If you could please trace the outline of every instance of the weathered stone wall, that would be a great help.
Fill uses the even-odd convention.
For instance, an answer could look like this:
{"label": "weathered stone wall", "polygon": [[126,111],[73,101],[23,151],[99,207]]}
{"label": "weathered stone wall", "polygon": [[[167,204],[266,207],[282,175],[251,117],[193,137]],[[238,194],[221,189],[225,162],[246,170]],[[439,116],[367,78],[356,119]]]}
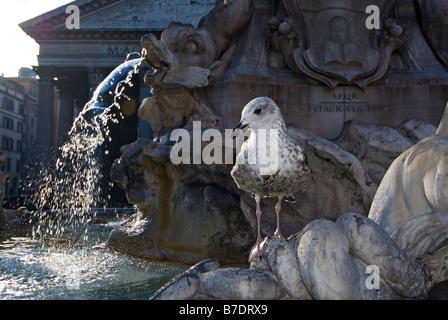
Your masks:
{"label": "weathered stone wall", "polygon": [[[139,115],[150,122],[159,141],[141,141],[123,149],[124,154],[115,166],[114,178],[126,188],[129,200],[139,206],[140,214],[136,220],[112,234],[110,243],[121,250],[128,249],[113,237],[140,239],[130,234],[142,235],[140,243],[143,247],[131,251],[149,256],[190,261],[213,256],[224,261],[240,261],[252,236],[245,232],[246,228],[255,229],[255,203],[251,196],[237,189],[230,176],[231,165],[174,165],[167,156],[174,144],[167,139],[173,128],[191,126],[193,121],[202,121],[203,127],[233,128],[239,121],[241,110],[248,101],[259,96],[268,96],[277,102],[289,126],[289,132],[306,146],[314,183],[306,193],[295,195],[298,200],[295,204],[286,203],[281,210],[285,233],[294,233],[316,218],[336,219],[344,213],[351,212],[367,215],[377,188],[389,166],[398,155],[421,139],[434,133],[448,99],[448,74],[425,39],[419,25],[419,17],[413,2],[392,0],[382,7],[382,26],[380,30],[355,30],[342,30],[342,36],[357,44],[354,70],[350,70],[351,64],[345,64],[338,72],[336,67],[320,65],[321,52],[317,50],[315,41],[324,45],[333,39],[300,19],[290,0],[235,0],[226,4],[219,2],[198,27],[176,24],[164,30],[161,37],[147,36],[142,39],[142,45],[147,51],[146,60],[155,69],[145,76],[146,83],[152,87],[153,96],[140,106]],[[356,9],[344,8],[338,11],[326,10],[326,2],[320,2],[313,11],[325,30],[333,18],[344,19],[352,23],[362,23],[368,16],[358,7],[368,2],[360,1]],[[262,233],[272,234],[275,223],[274,214],[275,200],[265,198],[263,202]],[[360,74],[359,65],[363,64],[363,53],[368,53],[369,62],[377,62],[378,66]],[[303,69],[307,62],[295,54],[299,51],[313,59],[317,72]],[[222,229],[224,212],[231,212],[232,222]],[[228,193],[240,200],[228,202]],[[298,0],[296,10],[307,4]],[[216,194],[217,201],[209,201],[210,194]],[[233,243],[238,249],[226,247],[224,243]],[[203,239],[193,230],[203,230]],[[245,18],[236,20],[235,12]],[[180,253],[189,250],[188,258]]]}
{"label": "weathered stone wall", "polygon": [[[261,96],[269,96],[280,106],[287,122],[293,123],[323,138],[336,139],[341,133],[346,121],[354,119],[380,126],[396,127],[410,119],[420,119],[434,126],[438,125],[448,98],[448,71],[437,58],[436,54],[427,42],[420,26],[420,17],[412,1],[389,1],[394,9],[382,18],[381,30],[373,30],[365,37],[373,37],[378,42],[386,36],[387,31],[383,21],[390,16],[404,26],[401,47],[392,53],[385,74],[365,87],[361,88],[350,82],[333,87],[329,87],[292,68],[282,53],[273,41],[279,32],[271,29],[270,18],[274,17],[293,19],[292,14],[287,12],[280,1],[268,0],[254,1],[254,10],[250,24],[240,36],[230,65],[224,76],[218,79],[207,88],[207,95],[211,103],[222,115],[224,128],[231,127],[239,121],[241,108],[254,98]],[[292,30],[306,38],[311,49],[315,41],[327,36],[317,29],[327,28],[325,20],[317,10],[314,17],[321,19],[322,27],[313,29],[305,24]],[[365,24],[360,25],[350,25],[352,40],[360,38],[356,30],[365,31]],[[370,47],[364,43],[357,43],[359,47],[367,46],[364,50],[375,50],[381,56],[381,48]],[[317,59],[322,52],[306,52]],[[335,12],[334,16],[345,16],[345,12]],[[364,13],[360,13],[363,23],[368,16]],[[444,22],[439,20],[432,22],[438,25]],[[292,33],[288,39],[293,42]],[[347,12],[347,17],[353,13]]]}

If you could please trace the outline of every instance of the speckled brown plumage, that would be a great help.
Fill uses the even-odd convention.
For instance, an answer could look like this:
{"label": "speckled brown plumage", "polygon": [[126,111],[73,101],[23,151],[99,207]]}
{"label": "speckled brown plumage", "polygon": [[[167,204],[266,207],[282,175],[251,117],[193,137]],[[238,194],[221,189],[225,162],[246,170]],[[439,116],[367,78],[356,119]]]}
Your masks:
{"label": "speckled brown plumage", "polygon": [[[239,188],[254,195],[257,206],[257,215],[258,229],[257,242],[252,250],[249,259],[250,263],[257,257],[262,257],[262,241],[260,233],[260,218],[261,214],[260,199],[264,197],[279,197],[276,207],[277,221],[277,229],[272,237],[284,238],[280,230],[280,217],[281,203],[284,198],[294,198],[292,194],[306,191],[311,179],[310,167],[307,162],[304,147],[287,133],[284,119],[279,108],[271,98],[261,97],[253,100],[245,106],[242,112],[241,122],[234,129],[234,135],[236,129],[251,130],[250,138],[243,143],[241,150],[237,156],[236,162],[230,174]],[[266,155],[270,162],[266,164]],[[278,138],[270,140],[270,136]]]}

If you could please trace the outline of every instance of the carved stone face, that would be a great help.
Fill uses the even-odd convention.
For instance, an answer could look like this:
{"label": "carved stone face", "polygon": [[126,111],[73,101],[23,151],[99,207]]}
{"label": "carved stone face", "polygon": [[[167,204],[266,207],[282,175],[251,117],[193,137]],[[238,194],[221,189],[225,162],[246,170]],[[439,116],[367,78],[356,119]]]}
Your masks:
{"label": "carved stone face", "polygon": [[191,65],[203,67],[208,67],[211,62],[215,59],[216,54],[216,50],[208,32],[200,29],[195,29],[192,25],[176,23],[171,23],[169,27],[161,34],[161,41],[165,47],[169,48],[175,55],[180,57],[178,59],[186,65]]}
{"label": "carved stone face", "polygon": [[148,73],[145,77],[145,82],[152,87],[158,87],[164,85],[180,85],[189,88],[203,87],[208,84],[209,68],[218,55],[217,51],[210,36],[207,31],[195,29],[192,25],[176,23],[172,23],[162,34],[160,40],[154,35],[146,35],[142,40],[142,46],[146,51],[146,60],[154,69],[153,73]]}
{"label": "carved stone face", "polygon": [[149,34],[143,37],[141,41],[143,59],[154,68],[145,75],[145,83],[152,88],[152,96],[145,99],[139,110],[139,117],[149,122],[153,130],[155,138],[166,133],[171,129],[191,125],[193,121],[201,121],[204,126],[217,128],[221,125],[220,116],[213,108],[199,89],[208,86],[210,81],[223,75],[231,59],[236,46],[235,38],[239,35],[250,19],[253,7],[252,0],[235,0],[229,3],[217,2],[215,6],[206,16],[201,19],[196,27],[189,24],[177,23],[171,23],[168,28],[163,31],[159,40],[154,34]]}
{"label": "carved stone face", "polygon": [[253,5],[251,0],[236,0],[227,3],[217,2],[215,7],[199,22],[196,29],[193,25],[173,22],[163,31],[159,40],[155,35],[151,34],[144,36],[141,41],[141,46],[145,51],[146,61],[154,68],[154,72],[146,74],[145,82],[153,88],[176,86],[181,86],[190,89],[203,87],[208,85],[209,75],[215,73],[223,64],[221,55],[229,48],[230,44],[245,26],[251,17]]}

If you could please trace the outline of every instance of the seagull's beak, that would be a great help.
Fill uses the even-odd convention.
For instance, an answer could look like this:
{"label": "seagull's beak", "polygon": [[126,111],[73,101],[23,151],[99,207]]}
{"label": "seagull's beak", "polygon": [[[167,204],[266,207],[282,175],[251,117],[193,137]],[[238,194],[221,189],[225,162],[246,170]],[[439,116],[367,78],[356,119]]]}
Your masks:
{"label": "seagull's beak", "polygon": [[236,129],[240,129],[244,131],[248,128],[249,124],[244,124],[243,121],[243,120],[233,128],[233,132],[235,132]]}
{"label": "seagull's beak", "polygon": [[232,135],[231,135],[234,140],[238,134],[238,132],[234,132],[238,129],[242,130],[244,132],[249,126],[249,124],[244,124],[242,119],[242,121],[234,127],[232,131]]}

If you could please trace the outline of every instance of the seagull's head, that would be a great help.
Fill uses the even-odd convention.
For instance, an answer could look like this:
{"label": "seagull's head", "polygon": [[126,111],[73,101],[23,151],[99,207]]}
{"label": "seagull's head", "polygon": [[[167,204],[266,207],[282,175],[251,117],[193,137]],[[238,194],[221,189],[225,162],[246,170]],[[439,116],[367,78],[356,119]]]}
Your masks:
{"label": "seagull's head", "polygon": [[243,109],[240,123],[233,129],[234,133],[236,129],[240,129],[244,131],[248,130],[255,131],[259,129],[280,129],[285,126],[283,116],[280,109],[272,99],[267,97],[260,97],[253,100],[246,105]]}

